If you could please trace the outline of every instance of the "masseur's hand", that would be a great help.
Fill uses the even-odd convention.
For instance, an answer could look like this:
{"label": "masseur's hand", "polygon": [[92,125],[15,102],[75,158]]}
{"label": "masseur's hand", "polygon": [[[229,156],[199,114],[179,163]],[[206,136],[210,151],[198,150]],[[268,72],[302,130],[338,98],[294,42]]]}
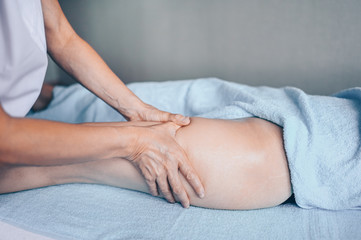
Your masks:
{"label": "masseur's hand", "polygon": [[204,197],[204,189],[199,178],[190,163],[184,150],[179,146],[175,140],[175,136],[177,129],[181,127],[171,122],[144,127],[138,127],[135,131],[136,137],[134,141],[129,144],[132,148],[127,159],[133,163],[143,175],[149,188],[151,194],[155,196],[159,195],[158,190],[170,202],[180,201],[183,207],[189,207],[189,198],[180,179],[179,173],[181,173],[192,187],[199,197]]}
{"label": "masseur's hand", "polygon": [[132,115],[128,116],[129,120],[132,121],[144,121],[165,122],[172,122],[180,126],[185,126],[189,124],[190,123],[190,119],[189,118],[179,114],[173,114],[168,112],[162,111],[150,105],[144,103],[143,102]]}

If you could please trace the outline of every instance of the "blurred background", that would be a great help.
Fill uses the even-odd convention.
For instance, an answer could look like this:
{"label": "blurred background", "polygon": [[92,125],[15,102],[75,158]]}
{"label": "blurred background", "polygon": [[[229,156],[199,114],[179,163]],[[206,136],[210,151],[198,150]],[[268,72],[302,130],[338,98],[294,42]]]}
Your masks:
{"label": "blurred background", "polygon": [[[135,82],[176,80],[206,77],[215,77],[254,86],[264,85],[276,87],[289,86],[298,87],[311,94],[330,94],[345,88],[361,86],[361,1],[355,0],[221,0],[59,0],[68,19],[78,34],[88,42],[103,58],[117,75],[126,83]],[[75,82],[49,60],[49,67],[46,78],[46,82],[59,82],[69,84]]]}

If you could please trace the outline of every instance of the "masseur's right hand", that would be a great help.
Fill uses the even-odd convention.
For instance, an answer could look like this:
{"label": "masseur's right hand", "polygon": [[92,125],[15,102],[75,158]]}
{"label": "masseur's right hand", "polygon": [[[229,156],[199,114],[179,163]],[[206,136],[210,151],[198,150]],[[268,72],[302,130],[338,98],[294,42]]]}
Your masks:
{"label": "masseur's right hand", "polygon": [[176,131],[181,127],[171,122],[142,127],[135,128],[135,139],[128,145],[132,147],[127,159],[133,163],[143,175],[149,188],[151,194],[155,196],[159,195],[158,189],[163,196],[170,202],[174,203],[175,200],[180,201],[183,207],[188,208],[190,203],[189,198],[180,179],[179,173],[181,173],[192,187],[199,197],[203,198],[204,194],[204,189],[198,176],[191,165],[185,152],[178,144],[175,139]]}

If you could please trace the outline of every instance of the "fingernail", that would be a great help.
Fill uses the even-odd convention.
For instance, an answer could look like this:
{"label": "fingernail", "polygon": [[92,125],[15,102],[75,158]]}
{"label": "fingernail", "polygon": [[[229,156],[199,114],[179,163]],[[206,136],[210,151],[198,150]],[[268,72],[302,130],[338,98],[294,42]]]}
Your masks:
{"label": "fingernail", "polygon": [[177,116],[176,114],[176,119],[183,122],[187,122],[189,118],[190,117],[188,117],[178,114]]}
{"label": "fingernail", "polygon": [[202,198],[204,198],[205,195],[204,190],[201,190],[200,194],[199,192],[199,197]]}
{"label": "fingernail", "polygon": [[181,121],[184,123],[188,123],[189,121],[189,117],[183,117]]}

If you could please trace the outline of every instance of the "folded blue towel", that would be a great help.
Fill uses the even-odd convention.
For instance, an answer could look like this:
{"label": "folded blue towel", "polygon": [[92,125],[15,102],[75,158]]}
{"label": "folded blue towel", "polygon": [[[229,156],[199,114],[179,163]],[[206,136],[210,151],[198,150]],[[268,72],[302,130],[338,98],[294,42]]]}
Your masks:
{"label": "folded blue towel", "polygon": [[[268,87],[252,87],[212,78],[182,81],[137,83],[129,84],[129,88],[144,101],[163,110],[187,115],[214,118],[231,119],[254,116],[265,119],[283,127],[284,143],[289,165],[293,190],[297,204],[303,208],[318,208],[335,210],[346,209],[361,209],[361,151],[360,146],[361,88],[355,88],[343,91],[332,96],[316,96],[308,95],[299,89],[290,87],[277,89]],[[45,118],[70,122],[97,121],[125,121],[120,115],[101,101],[78,85],[66,89],[59,87],[55,88],[55,99],[46,111],[31,115],[34,117]]]}

